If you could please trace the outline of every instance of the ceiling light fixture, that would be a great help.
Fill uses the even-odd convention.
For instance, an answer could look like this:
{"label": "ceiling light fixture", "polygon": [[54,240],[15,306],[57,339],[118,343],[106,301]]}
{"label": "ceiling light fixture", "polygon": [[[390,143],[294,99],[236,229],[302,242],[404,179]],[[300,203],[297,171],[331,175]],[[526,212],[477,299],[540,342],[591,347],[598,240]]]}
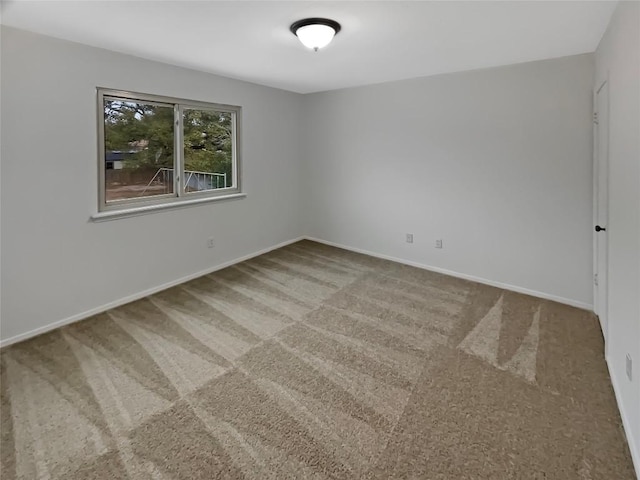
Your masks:
{"label": "ceiling light fixture", "polygon": [[291,32],[296,35],[303,45],[315,51],[328,45],[336,34],[341,30],[340,24],[333,20],[322,18],[307,18],[293,23],[290,28]]}

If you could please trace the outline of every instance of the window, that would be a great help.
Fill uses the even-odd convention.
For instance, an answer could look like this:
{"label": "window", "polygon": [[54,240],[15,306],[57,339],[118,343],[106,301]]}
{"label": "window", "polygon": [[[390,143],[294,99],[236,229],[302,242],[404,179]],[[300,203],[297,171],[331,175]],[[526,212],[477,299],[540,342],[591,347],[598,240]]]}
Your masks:
{"label": "window", "polygon": [[241,107],[223,105],[102,89],[98,89],[99,131],[99,211],[103,212],[134,209],[138,207],[179,204],[240,193],[238,135]]}

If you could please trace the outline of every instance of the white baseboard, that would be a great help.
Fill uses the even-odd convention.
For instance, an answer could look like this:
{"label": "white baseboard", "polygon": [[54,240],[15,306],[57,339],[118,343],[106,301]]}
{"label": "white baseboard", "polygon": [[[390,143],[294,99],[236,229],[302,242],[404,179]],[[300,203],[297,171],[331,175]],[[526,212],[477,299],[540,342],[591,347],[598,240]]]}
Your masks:
{"label": "white baseboard", "polygon": [[333,242],[307,236],[306,239],[331,246],[387,260],[455,277],[480,283],[536,297],[553,301],[586,310],[593,311],[593,305],[571,299],[557,296],[543,292],[533,290],[475,276],[428,265],[399,258],[369,251],[363,249],[347,246]]}
{"label": "white baseboard", "polygon": [[618,384],[617,377],[613,371],[608,357],[607,356],[606,361],[618,408],[620,413],[624,431],[630,451],[637,478],[640,480],[640,446],[632,435],[631,425],[627,416],[626,415],[621,402],[621,393]]}
{"label": "white baseboard", "polygon": [[416,267],[423,269],[489,285],[508,290],[550,300],[588,310],[592,310],[592,305],[552,295],[478,277],[427,265],[336,243],[308,236],[302,236],[235,259],[216,266],[137,293],[38,328],[9,338],[0,340],[0,348],[25,340],[63,326],[89,317],[145,297],[196,278],[244,261],[296,242],[305,239],[359,253]]}
{"label": "white baseboard", "polygon": [[0,348],[28,339],[66,325],[82,320],[89,317],[159,292],[172,287],[242,262],[288,245],[305,239],[305,237],[298,237],[261,250],[223,263],[211,268],[200,271],[175,280],[134,294],[114,301],[75,315],[6,339],[0,340]]}

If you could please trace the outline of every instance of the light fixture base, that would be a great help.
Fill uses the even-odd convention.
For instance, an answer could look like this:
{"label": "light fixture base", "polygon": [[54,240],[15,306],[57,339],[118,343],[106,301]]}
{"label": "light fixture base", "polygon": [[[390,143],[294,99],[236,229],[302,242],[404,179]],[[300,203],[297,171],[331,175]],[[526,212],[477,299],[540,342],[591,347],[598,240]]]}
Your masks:
{"label": "light fixture base", "polygon": [[336,36],[341,29],[341,25],[336,21],[330,19],[317,17],[312,18],[308,18],[297,21],[290,25],[290,30],[293,34],[297,36],[296,32],[300,28],[305,26],[314,25],[325,25],[332,28],[335,32]]}

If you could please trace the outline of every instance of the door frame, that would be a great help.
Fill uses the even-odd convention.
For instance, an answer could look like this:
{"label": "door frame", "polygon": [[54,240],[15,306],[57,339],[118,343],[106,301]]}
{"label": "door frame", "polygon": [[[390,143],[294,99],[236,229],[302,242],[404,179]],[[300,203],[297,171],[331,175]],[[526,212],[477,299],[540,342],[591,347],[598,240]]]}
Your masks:
{"label": "door frame", "polygon": [[[603,272],[599,267],[600,260],[598,244],[601,233],[595,232],[594,226],[603,221],[599,218],[600,202],[599,188],[600,178],[600,164],[605,161],[606,175],[606,193],[605,206],[607,221],[609,223],[608,215],[609,197],[609,105],[609,80],[608,75],[596,85],[593,94],[593,216],[592,228],[593,248],[593,310],[598,317],[605,342],[605,357],[607,353],[608,340],[608,255],[608,230],[603,234],[607,236],[603,262]],[[600,123],[601,117],[598,97],[603,88],[607,88],[606,108],[606,130],[605,134],[607,138],[606,153],[605,157],[600,159],[600,136],[602,127]],[[599,297],[602,293],[605,298],[605,306],[600,304]],[[603,226],[608,229],[608,225]]]}

